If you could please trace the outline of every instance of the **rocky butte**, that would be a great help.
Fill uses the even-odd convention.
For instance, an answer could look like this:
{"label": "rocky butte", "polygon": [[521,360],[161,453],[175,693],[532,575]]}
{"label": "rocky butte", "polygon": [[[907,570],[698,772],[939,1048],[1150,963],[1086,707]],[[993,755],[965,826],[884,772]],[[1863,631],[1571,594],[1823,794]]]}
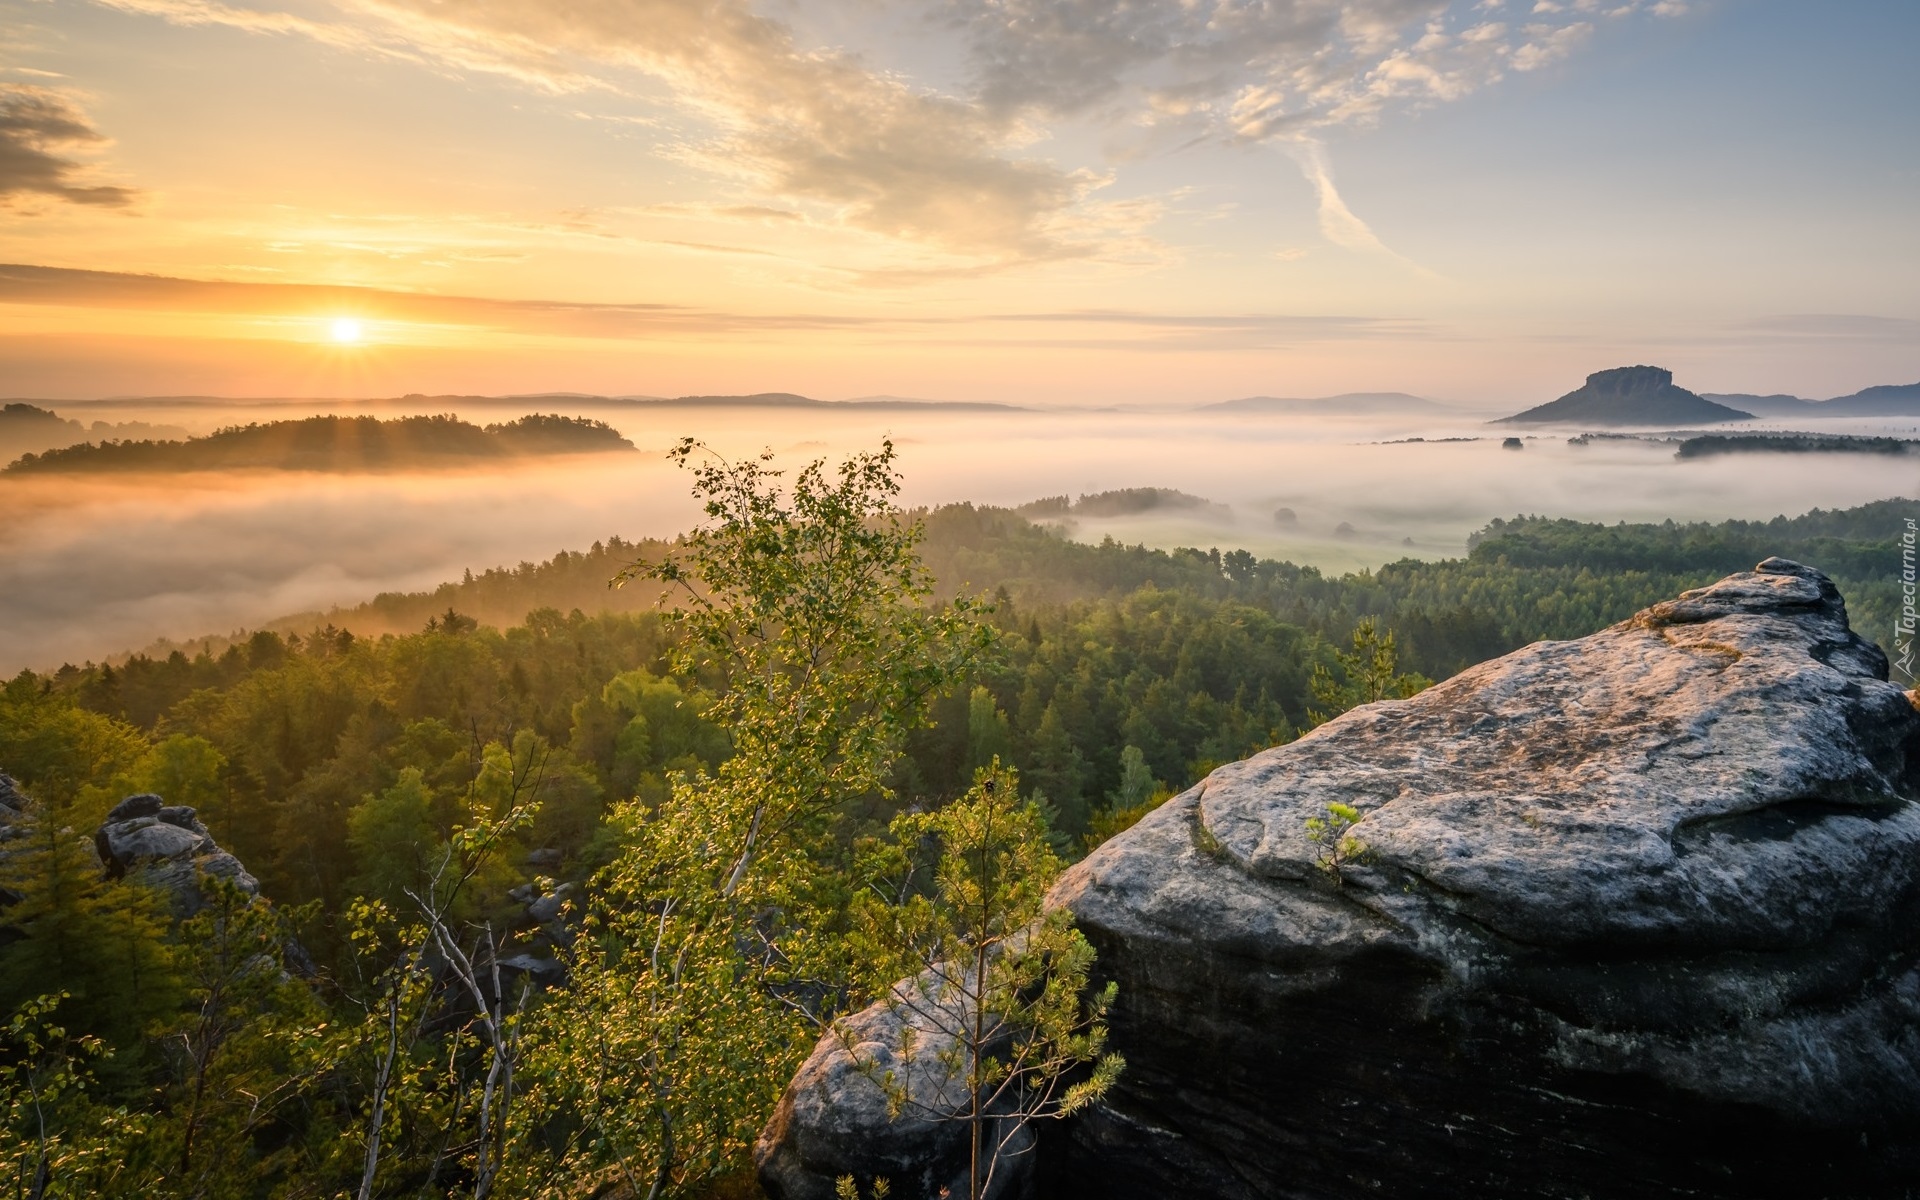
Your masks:
{"label": "rocky butte", "polygon": [[[1118,1084],[1093,1111],[1039,1128],[1038,1145],[1003,1174],[1000,1196],[1141,1198],[1897,1197],[1920,1180],[1920,734],[1916,696],[1888,681],[1885,655],[1850,630],[1841,596],[1822,573],[1772,558],[1581,640],[1531,645],[1404,700],[1360,707],[1294,742],[1220,769],[1067,872],[1050,899],[1073,910],[1119,990],[1111,1038],[1129,1063]],[[829,1038],[797,1074],[758,1148],[763,1184],[780,1200],[829,1198],[837,1174],[888,1175],[902,1200],[965,1181],[959,1125],[889,1123],[876,1088]],[[1335,801],[1357,807],[1367,861],[1329,873],[1305,826]],[[854,1017],[860,1038],[879,1048],[899,1040],[879,1006]]]}
{"label": "rocky butte", "polygon": [[1711,401],[1672,383],[1672,371],[1652,366],[1630,366],[1590,373],[1584,386],[1557,399],[1493,423],[1498,424],[1576,423],[1597,426],[1678,427],[1752,419],[1753,414]]}

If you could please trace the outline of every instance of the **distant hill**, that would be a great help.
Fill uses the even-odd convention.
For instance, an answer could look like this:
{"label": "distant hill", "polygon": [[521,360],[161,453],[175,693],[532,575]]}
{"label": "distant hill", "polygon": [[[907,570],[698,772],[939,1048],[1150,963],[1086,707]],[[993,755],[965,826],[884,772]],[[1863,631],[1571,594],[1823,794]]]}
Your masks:
{"label": "distant hill", "polygon": [[1296,414],[1307,415],[1361,415],[1440,412],[1447,411],[1447,406],[1410,394],[1395,392],[1375,393],[1350,393],[1318,398],[1289,398],[1257,396],[1204,405],[1193,411],[1206,412]]}
{"label": "distant hill", "polygon": [[0,407],[0,462],[8,461],[22,454],[73,445],[87,440],[90,436],[96,440],[188,436],[187,431],[178,427],[153,425],[143,422],[109,423],[95,420],[90,429],[77,420],[63,418],[54,411],[23,402],[9,402]]}
{"label": "distant hill", "polygon": [[1082,494],[1076,502],[1063,495],[1040,499],[1021,506],[1014,511],[1034,521],[1071,516],[1099,519],[1135,516],[1151,512],[1175,512],[1217,520],[1231,520],[1231,507],[1204,498],[1170,488],[1141,487],[1120,489],[1091,494]]}
{"label": "distant hill", "polygon": [[55,412],[22,402],[7,402],[0,409],[0,430],[26,432],[64,432],[68,430],[79,431],[81,427],[79,422],[59,417]]}
{"label": "distant hill", "polygon": [[448,415],[407,417],[385,421],[372,417],[323,416],[226,428],[208,436],[178,441],[147,440],[89,443],[23,456],[5,469],[4,474],[163,472],[250,469],[363,472],[457,465],[513,457],[635,450],[632,444],[604,422],[575,417],[535,414],[510,422],[479,427]]}
{"label": "distant hill", "polygon": [[1700,393],[1701,398],[1723,406],[1762,417],[1777,416],[1803,417],[1820,415],[1820,402],[1785,394],[1773,394],[1769,395]]}
{"label": "distant hill", "polygon": [[1920,416],[1920,383],[1904,385],[1885,385],[1870,387],[1850,395],[1834,398],[1814,406],[1817,416]]}
{"label": "distant hill", "polygon": [[1672,371],[1652,366],[1630,366],[1601,371],[1589,375],[1584,386],[1558,399],[1492,423],[1529,424],[1574,423],[1590,425],[1678,427],[1750,419],[1753,414],[1716,403],[1672,383]]}
{"label": "distant hill", "polygon": [[1762,396],[1745,394],[1701,394],[1704,399],[1763,416],[1815,417],[1920,417],[1920,383],[1905,385],[1885,385],[1870,387],[1849,395],[1821,401],[1780,394]]}

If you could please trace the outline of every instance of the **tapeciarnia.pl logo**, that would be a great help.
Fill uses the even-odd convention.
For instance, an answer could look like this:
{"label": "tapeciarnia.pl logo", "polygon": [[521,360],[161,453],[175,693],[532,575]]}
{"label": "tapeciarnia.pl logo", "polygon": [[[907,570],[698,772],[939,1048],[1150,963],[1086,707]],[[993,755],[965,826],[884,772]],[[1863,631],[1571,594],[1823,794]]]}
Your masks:
{"label": "tapeciarnia.pl logo", "polygon": [[1916,603],[1916,547],[1916,541],[1920,534],[1915,518],[1907,518],[1901,540],[1901,590],[1902,602],[1894,639],[1895,658],[1893,667],[1910,687],[1914,684],[1915,633],[1917,620]]}

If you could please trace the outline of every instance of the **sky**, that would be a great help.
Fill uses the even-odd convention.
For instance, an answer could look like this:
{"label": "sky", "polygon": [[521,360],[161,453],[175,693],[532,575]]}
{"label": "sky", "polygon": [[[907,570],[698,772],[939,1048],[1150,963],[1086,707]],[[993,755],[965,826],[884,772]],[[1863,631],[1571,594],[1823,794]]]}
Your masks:
{"label": "sky", "polygon": [[1478,406],[1538,404],[1604,367],[1650,361],[1696,391],[1833,395],[1920,378],[1920,78],[1906,57],[1920,40],[1920,5],[1902,0],[776,0],[0,0],[0,280],[0,396],[60,399],[163,395],[326,396],[567,391],[656,396],[781,391],[1078,406],[1195,404],[1238,396],[1397,390]]}

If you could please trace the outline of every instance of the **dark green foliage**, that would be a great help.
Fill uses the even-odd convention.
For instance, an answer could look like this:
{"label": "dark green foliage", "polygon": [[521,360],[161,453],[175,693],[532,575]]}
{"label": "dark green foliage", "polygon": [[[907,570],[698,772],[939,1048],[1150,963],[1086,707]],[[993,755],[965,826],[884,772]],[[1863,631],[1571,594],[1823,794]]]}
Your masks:
{"label": "dark green foliage", "polygon": [[109,880],[102,875],[91,845],[91,829],[78,830],[39,808],[22,823],[0,858],[0,887],[21,899],[4,910],[7,943],[0,946],[0,1009],[12,1012],[55,987],[69,995],[60,1008],[61,1024],[73,1034],[97,1037],[114,1048],[126,1048],[107,1068],[124,1083],[139,1066],[138,1049],[149,1025],[170,1013],[181,999],[182,985],[166,942],[169,920],[166,898],[133,879]]}
{"label": "dark green foliage", "polygon": [[[1047,798],[1062,830],[1077,842],[1120,787],[1121,750],[1136,746],[1154,778],[1179,791],[1218,765],[1287,739],[1309,722],[1310,681],[1364,620],[1394,637],[1398,670],[1438,679],[1537,639],[1581,636],[1653,603],[1778,553],[1823,567],[1842,581],[1858,628],[1886,639],[1897,604],[1897,539],[1910,504],[1892,501],[1766,522],[1608,526],[1528,517],[1493,522],[1475,538],[1468,558],[1434,563],[1404,561],[1340,578],[1247,554],[1070,542],[1006,510],[954,504],[921,515],[928,533],[920,548],[944,595],[995,588],[1001,655],[964,688],[935,702],[935,724],[914,734],[893,783],[907,802],[938,801],[964,792],[975,768],[999,754]],[[665,661],[670,639],[653,614],[588,616],[537,606],[550,598],[630,605],[635,599],[605,586],[620,564],[663,548],[614,540],[589,551],[475,576],[422,595],[381,597],[360,616],[431,632],[368,639],[329,625],[301,637],[258,632],[216,656],[178,652],[15,683],[12,692],[50,687],[68,703],[16,752],[0,730],[0,760],[66,794],[126,772],[147,748],[79,727],[108,713],[155,732],[202,739],[168,753],[201,763],[195,795],[215,832],[281,897],[337,904],[360,867],[347,848],[348,813],[416,766],[439,799],[434,819],[444,832],[486,746],[529,729],[555,750],[552,803],[535,823],[535,840],[583,855],[604,805],[635,794],[657,803],[670,771],[721,760],[727,739],[702,717],[714,685],[672,676]],[[507,631],[470,627],[467,615],[517,604],[534,609]],[[208,753],[220,759],[216,783],[206,781]]]}
{"label": "dark green foliage", "polygon": [[1365,617],[1356,626],[1351,636],[1351,651],[1335,651],[1337,671],[1319,665],[1308,687],[1317,708],[1308,714],[1316,726],[1355,707],[1384,700],[1410,697],[1433,683],[1423,675],[1399,673],[1396,638],[1392,630],[1381,632],[1374,617]]}

